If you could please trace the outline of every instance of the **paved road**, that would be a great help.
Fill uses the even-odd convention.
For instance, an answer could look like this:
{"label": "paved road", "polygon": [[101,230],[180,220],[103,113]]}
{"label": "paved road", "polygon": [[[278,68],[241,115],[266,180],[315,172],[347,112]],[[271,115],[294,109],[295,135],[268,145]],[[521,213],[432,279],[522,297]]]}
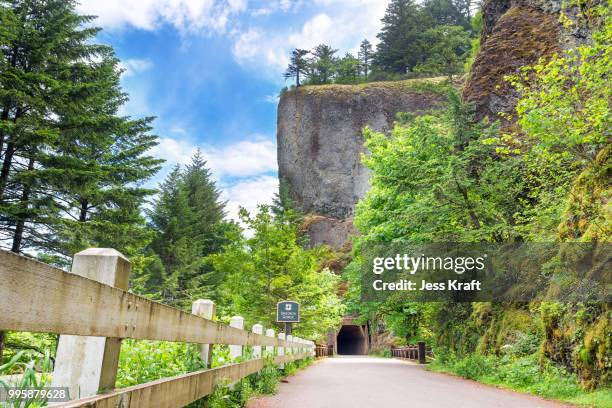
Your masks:
{"label": "paved road", "polygon": [[248,404],[248,408],[359,408],[363,407],[388,408],[398,407],[433,408],[537,408],[569,407],[568,406],[534,397],[483,385],[475,382],[446,375],[429,372],[418,365],[407,361],[361,356],[343,356],[320,360],[310,367],[287,379],[288,383],[281,383],[278,394],[255,399]]}

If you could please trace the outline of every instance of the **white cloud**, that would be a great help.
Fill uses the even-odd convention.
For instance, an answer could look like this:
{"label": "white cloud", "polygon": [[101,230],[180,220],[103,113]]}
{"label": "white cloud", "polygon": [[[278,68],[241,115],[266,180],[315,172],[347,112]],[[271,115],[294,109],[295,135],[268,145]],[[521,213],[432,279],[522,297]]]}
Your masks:
{"label": "white cloud", "polygon": [[163,23],[168,23],[174,26],[182,32],[193,31],[224,31],[231,16],[244,12],[247,8],[248,4],[247,0],[112,0],[83,0],[78,6],[78,11],[85,14],[95,15],[99,17],[96,23],[106,28],[120,28],[127,25],[146,30],[152,30]]}
{"label": "white cloud", "polygon": [[168,137],[160,138],[159,145],[151,150],[152,155],[166,160],[164,167],[152,184],[160,182],[176,164],[186,165],[199,147],[215,180],[222,191],[222,198],[227,201],[228,217],[238,220],[238,210],[241,205],[252,212],[256,211],[257,204],[269,204],[278,189],[278,178],[270,174],[277,172],[276,151],[275,143],[258,135],[251,140],[244,140],[219,148],[195,144],[185,138],[172,138]]}
{"label": "white cloud", "polygon": [[127,59],[119,63],[119,67],[124,70],[123,75],[124,77],[128,77],[133,75],[147,70],[153,68],[153,63],[148,59]]}
{"label": "white cloud", "polygon": [[279,96],[278,93],[272,93],[274,94],[266,95],[263,99],[264,101],[273,104],[277,104],[279,100]]}
{"label": "white cloud", "polygon": [[278,191],[278,177],[266,175],[253,178],[245,179],[239,181],[234,184],[224,187],[222,198],[227,201],[226,209],[228,216],[233,219],[238,220],[238,212],[240,207],[244,207],[249,213],[253,214],[257,212],[257,206],[261,204],[271,204],[274,196]]}
{"label": "white cloud", "polygon": [[272,172],[277,170],[276,153],[276,146],[272,141],[261,138],[240,141],[221,148],[206,146],[198,146],[185,139],[165,137],[159,139],[159,144],[151,152],[154,156],[164,158],[169,166],[188,163],[191,157],[199,147],[214,176],[219,180],[225,177],[250,177]]}
{"label": "white cloud", "polygon": [[300,32],[290,35],[288,40],[289,44],[297,48],[309,49],[321,43],[333,43],[337,34],[331,32],[332,30],[336,31],[333,20],[326,14],[322,13],[314,16],[304,24]]}
{"label": "white cloud", "polygon": [[[365,38],[376,44],[376,35],[381,27],[381,19],[384,15],[388,0],[313,0],[314,5],[317,6],[317,13],[302,24],[299,28],[287,29],[281,26],[274,28],[253,26],[235,36],[233,51],[236,61],[241,64],[250,67],[254,65],[262,68],[265,73],[278,78],[287,65],[290,51],[294,48],[302,48],[309,49],[321,43],[326,43],[339,50],[338,55],[343,55],[345,51],[355,52],[358,48],[360,42]],[[287,8],[294,9],[297,5],[287,1],[283,2]]]}

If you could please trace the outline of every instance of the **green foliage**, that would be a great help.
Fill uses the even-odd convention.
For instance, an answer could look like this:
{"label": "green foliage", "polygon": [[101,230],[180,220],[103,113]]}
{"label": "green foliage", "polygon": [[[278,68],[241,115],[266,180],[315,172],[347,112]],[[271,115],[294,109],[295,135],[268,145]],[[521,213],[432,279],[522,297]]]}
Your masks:
{"label": "green foliage", "polygon": [[[9,388],[14,387],[21,389],[32,389],[41,390],[50,384],[51,379],[50,374],[52,370],[51,365],[50,352],[47,350],[44,355],[24,363],[21,361],[26,352],[21,351],[12,356],[10,360],[4,364],[0,364],[0,386],[8,392]],[[0,403],[0,407],[29,408],[36,408],[46,406],[47,402],[46,398],[37,397],[12,399],[10,402]],[[17,372],[22,373],[8,380],[1,378],[2,376]]]}
{"label": "green foliage", "polygon": [[294,49],[292,53],[289,64],[286,71],[283,75],[285,79],[291,78],[295,78],[296,83],[295,84],[298,88],[301,84],[300,78],[306,78],[308,74],[308,62],[306,58],[310,51],[302,49]]}
{"label": "green foliage", "polygon": [[597,392],[587,392],[582,389],[576,376],[561,368],[548,362],[540,365],[537,353],[522,357],[513,357],[509,356],[499,357],[473,354],[458,360],[448,356],[443,359],[438,358],[429,366],[430,370],[452,373],[466,378],[504,387],[545,397],[597,407],[608,407],[612,392],[608,389],[603,389]]}
{"label": "green foliage", "polygon": [[[420,64],[421,69],[425,69],[425,61],[429,60],[427,64],[429,70],[441,70],[441,66],[445,66],[444,71],[452,70],[455,74],[458,62],[457,55],[463,55],[464,42],[468,35],[466,31],[469,27],[469,3],[455,2],[448,0],[429,0],[419,5],[411,0],[393,0],[389,4],[382,20],[383,26],[377,37],[381,40],[377,46],[374,62],[375,70],[404,74]],[[459,26],[448,35],[444,33],[450,30],[440,27]],[[438,49],[431,49],[432,45]]]}
{"label": "green foliage", "polygon": [[219,309],[222,315],[244,315],[247,325],[260,323],[267,327],[274,327],[276,306],[277,301],[289,299],[296,300],[302,304],[301,316],[303,321],[295,329],[297,335],[309,338],[321,335],[338,323],[342,312],[340,301],[335,293],[338,277],[327,269],[320,270],[319,262],[324,253],[322,249],[303,249],[302,239],[291,209],[275,216],[268,206],[261,206],[259,212],[253,217],[244,210],[240,211],[243,224],[253,233],[250,238],[235,236],[221,253],[209,256],[208,260],[216,273],[223,273],[227,275],[220,288]]}
{"label": "green foliage", "polygon": [[414,71],[419,72],[425,72],[433,74],[442,74],[447,76],[452,81],[452,75],[462,73],[464,66],[464,61],[466,60],[471,44],[469,36],[469,32],[460,26],[437,26],[427,30],[423,35],[423,46],[429,50],[426,58],[423,63],[419,63],[414,67]]}
{"label": "green foliage", "polygon": [[602,17],[602,26],[593,36],[593,44],[582,45],[530,67],[523,67],[520,76],[511,79],[522,96],[517,105],[518,122],[525,133],[544,147],[553,150],[563,149],[571,151],[577,159],[592,161],[604,143],[609,143],[611,132],[612,111],[610,105],[612,94],[608,76],[612,68],[612,51],[610,45],[612,38],[612,12],[609,5],[596,8]]}
{"label": "green foliage", "polygon": [[97,44],[93,41],[100,30],[90,25],[94,17],[78,15],[75,11],[76,1],[55,1],[36,2],[13,0],[0,3],[2,26],[0,33],[0,154],[0,210],[2,217],[0,228],[3,242],[9,241],[11,251],[18,252],[28,250],[68,259],[77,251],[94,246],[112,246],[128,255],[134,254],[149,238],[141,212],[143,203],[154,191],[139,186],[158,170],[161,161],[147,155],[148,150],[157,144],[157,137],[150,134],[152,118],[136,119],[119,116],[118,111],[128,98],[120,86],[119,61],[110,47]]}
{"label": "green foliage", "polygon": [[140,293],[148,294],[172,304],[187,308],[198,298],[215,298],[215,289],[220,283],[224,275],[220,273],[214,274],[205,260],[206,256],[220,251],[223,244],[227,242],[226,233],[233,226],[224,221],[224,203],[220,201],[220,194],[199,151],[198,150],[184,170],[177,165],[160,186],[160,192],[149,214],[151,225],[155,235],[150,245],[150,255],[143,259],[136,274],[137,287]]}
{"label": "green foliage", "polygon": [[312,58],[309,64],[308,84],[329,84],[336,73],[338,59],[334,54],[338,51],[325,44],[320,44],[313,49],[310,53],[312,54]]}
{"label": "green foliage", "polygon": [[371,43],[366,38],[361,42],[358,54],[359,63],[360,63],[361,73],[363,77],[367,78],[371,71],[371,67],[373,55],[373,48]]}
{"label": "green foliage", "polygon": [[[521,94],[517,108],[518,134],[500,133],[495,124],[475,123],[470,107],[461,103],[457,95],[449,94],[449,109],[445,112],[420,116],[402,115],[389,136],[364,129],[366,145],[371,154],[362,160],[372,171],[372,188],[357,206],[355,224],[362,233],[354,244],[353,262],[343,272],[348,283],[347,308],[365,319],[382,320],[390,330],[407,341],[422,339],[434,345],[439,362],[468,377],[556,398],[588,398],[580,388],[608,387],[610,379],[610,306],[600,303],[582,304],[538,303],[529,304],[453,303],[410,304],[397,295],[381,303],[360,303],[360,247],[369,243],[435,242],[592,241],[610,242],[610,89],[607,78],[611,68],[609,43],[612,37],[610,13],[607,4],[588,14],[598,16],[599,30],[594,32],[594,41],[526,68],[513,80]],[[553,262],[534,272],[564,274]],[[499,372],[499,378],[488,378],[489,372]],[[475,20],[475,32],[481,21]]]}
{"label": "green foliage", "polygon": [[197,346],[183,343],[175,343],[159,341],[137,340],[127,339],[122,342],[116,386],[122,388],[155,380],[166,377],[170,377],[205,368],[199,356]]}
{"label": "green foliage", "polygon": [[345,56],[338,61],[337,74],[335,79],[335,83],[348,84],[356,83],[360,81],[360,67],[361,69],[360,61],[348,52]]}

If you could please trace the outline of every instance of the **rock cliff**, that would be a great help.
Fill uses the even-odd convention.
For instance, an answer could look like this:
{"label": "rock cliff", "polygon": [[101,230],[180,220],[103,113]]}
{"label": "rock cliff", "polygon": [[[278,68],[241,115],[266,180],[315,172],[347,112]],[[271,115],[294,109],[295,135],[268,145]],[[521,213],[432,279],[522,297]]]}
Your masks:
{"label": "rock cliff", "polygon": [[384,82],[355,85],[304,86],[287,92],[281,97],[278,108],[277,133],[279,177],[288,184],[289,194],[303,213],[311,215],[307,228],[313,244],[326,243],[339,248],[353,230],[351,220],[355,205],[369,188],[368,171],[360,161],[364,152],[362,130],[366,125],[379,132],[389,132],[398,112],[422,112],[438,107],[444,100],[444,96],[432,92],[423,81],[412,81]]}
{"label": "rock cliff", "polygon": [[511,121],[510,117],[501,118],[500,114],[512,114],[518,98],[517,93],[503,77],[510,75],[517,74],[520,67],[536,63],[539,59],[589,40],[591,34],[579,20],[579,10],[575,7],[563,10],[565,17],[573,23],[564,27],[560,22],[561,0],[486,0],[483,6],[483,28],[480,41],[480,49],[468,76],[464,90],[464,98],[475,105],[478,119],[487,117],[491,120],[502,119],[503,124],[508,125]]}
{"label": "rock cliff", "polygon": [[[279,176],[288,183],[289,192],[300,210],[310,215],[305,225],[313,244],[326,243],[336,247],[342,246],[348,234],[354,232],[351,221],[355,205],[368,189],[368,171],[361,163],[360,156],[364,153],[362,128],[367,125],[377,131],[386,132],[390,130],[397,112],[418,112],[439,106],[445,98],[415,85],[418,81],[398,81],[349,86],[344,85],[306,86],[287,92],[281,97],[278,109],[278,154]],[[521,66],[533,64],[539,59],[589,40],[590,32],[579,20],[580,11],[576,7],[563,9],[563,14],[571,24],[563,25],[559,22],[562,9],[562,0],[485,0],[483,7],[483,26],[480,49],[465,83],[463,97],[475,105],[478,119],[500,120],[500,114],[507,114],[502,121],[503,126],[511,126],[514,109],[518,96],[504,77],[518,73]]]}

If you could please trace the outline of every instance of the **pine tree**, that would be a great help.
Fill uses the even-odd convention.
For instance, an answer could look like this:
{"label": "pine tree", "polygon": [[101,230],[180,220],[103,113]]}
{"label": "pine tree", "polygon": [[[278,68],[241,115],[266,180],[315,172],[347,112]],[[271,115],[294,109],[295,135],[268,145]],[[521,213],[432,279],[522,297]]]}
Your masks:
{"label": "pine tree", "polygon": [[146,156],[147,150],[156,144],[156,137],[148,134],[151,119],[133,120],[117,116],[117,111],[127,98],[120,88],[118,62],[111,48],[92,43],[99,30],[88,26],[94,17],[76,15],[74,1],[23,1],[13,0],[0,4],[2,21],[7,23],[0,32],[2,56],[0,63],[0,152],[2,159],[0,174],[0,197],[1,225],[3,237],[15,253],[30,248],[46,253],[61,253],[67,258],[87,246],[112,246],[129,254],[146,241],[143,218],[140,213],[144,200],[152,191],[136,187],[157,171],[160,161]]}
{"label": "pine tree", "polygon": [[370,72],[371,61],[373,54],[373,48],[370,42],[366,38],[360,43],[360,48],[358,54],[358,58],[360,63],[362,76],[367,78]]}
{"label": "pine tree", "polygon": [[332,79],[336,72],[336,67],[337,59],[334,55],[338,50],[324,44],[320,44],[311,51],[313,57],[309,64],[310,68],[309,79],[311,84],[326,84],[331,83]]}
{"label": "pine tree", "polygon": [[469,53],[471,44],[468,32],[462,26],[438,26],[426,31],[423,36],[424,47],[429,49],[429,54],[424,62],[415,67],[415,71],[433,74],[442,74],[447,76],[451,82],[453,75],[462,72],[464,63]]}
{"label": "pine tree", "polygon": [[346,84],[355,83],[360,80],[360,61],[351,54],[347,52],[344,57],[339,60],[337,64],[337,74],[335,80],[336,83],[341,83]]}
{"label": "pine tree", "polygon": [[179,306],[186,306],[197,297],[211,297],[221,278],[213,274],[206,261],[206,257],[221,250],[223,245],[227,243],[226,232],[231,225],[224,221],[224,209],[225,203],[220,200],[220,193],[213,180],[200,151],[197,151],[188,165],[183,170],[177,165],[160,186],[160,192],[149,214],[151,227],[155,232],[155,236],[149,247],[151,252],[158,256],[163,266],[166,281],[162,287],[164,300]]}
{"label": "pine tree", "polygon": [[380,41],[378,45],[374,60],[375,65],[378,70],[389,72],[405,73],[418,63],[422,54],[419,44],[419,38],[422,31],[429,27],[423,27],[419,8],[413,0],[392,0],[388,6],[385,15],[382,20],[383,26],[377,37]]}
{"label": "pine tree", "polygon": [[422,11],[424,18],[431,21],[425,23],[432,27],[446,25],[460,26],[466,29],[470,29],[470,3],[462,0],[461,1],[451,0],[425,0],[422,4]]}
{"label": "pine tree", "polygon": [[301,85],[300,78],[305,78],[308,74],[308,62],[306,56],[310,53],[308,50],[300,49],[295,48],[292,52],[289,64],[286,71],[283,75],[285,79],[291,78],[295,78],[296,82],[296,87],[299,87]]}

